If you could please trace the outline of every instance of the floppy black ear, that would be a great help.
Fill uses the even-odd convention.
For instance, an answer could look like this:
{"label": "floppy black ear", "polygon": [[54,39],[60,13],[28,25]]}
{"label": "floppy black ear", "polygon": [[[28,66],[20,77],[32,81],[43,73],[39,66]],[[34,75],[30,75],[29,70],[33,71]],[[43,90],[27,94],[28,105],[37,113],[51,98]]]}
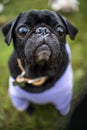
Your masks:
{"label": "floppy black ear", "polygon": [[78,29],[73,25],[64,17],[62,17],[67,29],[67,32],[72,40],[74,40],[77,33],[78,33]]}
{"label": "floppy black ear", "polygon": [[21,12],[18,17],[12,21],[2,27],[2,31],[4,35],[5,39],[5,42],[9,45],[10,45],[10,41],[11,43],[13,29],[21,14]]}
{"label": "floppy black ear", "polygon": [[65,25],[67,30],[67,35],[68,33],[70,37],[73,41],[74,40],[77,33],[78,33],[78,29],[73,25],[64,17],[59,14],[58,15],[61,19]]}

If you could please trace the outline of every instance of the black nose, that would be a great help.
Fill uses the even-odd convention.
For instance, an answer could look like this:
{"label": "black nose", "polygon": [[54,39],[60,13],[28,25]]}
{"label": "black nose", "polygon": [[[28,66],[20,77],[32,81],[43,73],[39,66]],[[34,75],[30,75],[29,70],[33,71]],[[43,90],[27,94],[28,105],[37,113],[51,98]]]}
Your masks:
{"label": "black nose", "polygon": [[50,31],[47,27],[40,27],[36,29],[36,34],[41,35],[47,35],[45,36],[49,35]]}

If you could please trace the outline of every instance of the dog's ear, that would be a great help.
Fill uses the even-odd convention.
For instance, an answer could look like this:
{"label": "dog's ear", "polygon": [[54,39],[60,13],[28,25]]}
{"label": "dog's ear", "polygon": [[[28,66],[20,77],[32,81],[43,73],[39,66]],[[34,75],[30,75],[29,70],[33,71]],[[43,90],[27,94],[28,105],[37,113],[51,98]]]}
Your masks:
{"label": "dog's ear", "polygon": [[78,32],[78,29],[73,25],[64,17],[62,16],[58,13],[58,15],[61,19],[66,27],[67,31],[67,35],[68,33],[70,37],[73,41],[75,37]]}
{"label": "dog's ear", "polygon": [[10,45],[10,43],[12,38],[13,32],[14,27],[18,20],[21,15],[21,14],[20,12],[19,16],[18,16],[12,21],[2,27],[2,31],[4,35],[5,39],[5,42],[8,44],[6,45]]}
{"label": "dog's ear", "polygon": [[78,29],[73,25],[64,17],[62,17],[63,20],[66,26],[67,30],[67,35],[68,33],[70,37],[73,41],[74,40],[77,33],[78,33]]}

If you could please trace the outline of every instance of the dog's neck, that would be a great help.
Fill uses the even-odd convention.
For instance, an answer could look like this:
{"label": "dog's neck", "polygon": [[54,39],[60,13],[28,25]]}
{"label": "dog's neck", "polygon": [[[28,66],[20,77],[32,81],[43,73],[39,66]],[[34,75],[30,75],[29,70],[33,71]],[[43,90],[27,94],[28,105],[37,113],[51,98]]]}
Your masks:
{"label": "dog's neck", "polygon": [[26,78],[24,77],[25,73],[25,70],[22,65],[20,58],[17,58],[17,60],[18,66],[21,71],[21,74],[16,77],[16,82],[19,84],[23,83],[32,84],[34,86],[39,87],[45,83],[48,77],[46,76],[41,77],[33,79],[28,78],[30,77]]}

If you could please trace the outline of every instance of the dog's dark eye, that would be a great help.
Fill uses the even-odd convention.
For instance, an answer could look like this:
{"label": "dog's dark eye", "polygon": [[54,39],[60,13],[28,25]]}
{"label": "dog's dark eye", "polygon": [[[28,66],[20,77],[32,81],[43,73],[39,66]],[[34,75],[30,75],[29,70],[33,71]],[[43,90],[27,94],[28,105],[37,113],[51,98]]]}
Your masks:
{"label": "dog's dark eye", "polygon": [[65,30],[62,26],[58,26],[57,29],[56,29],[60,37],[63,38],[65,35]]}
{"label": "dog's dark eye", "polygon": [[29,29],[27,27],[23,26],[21,27],[19,27],[17,31],[19,36],[22,38],[24,38],[29,31]]}

